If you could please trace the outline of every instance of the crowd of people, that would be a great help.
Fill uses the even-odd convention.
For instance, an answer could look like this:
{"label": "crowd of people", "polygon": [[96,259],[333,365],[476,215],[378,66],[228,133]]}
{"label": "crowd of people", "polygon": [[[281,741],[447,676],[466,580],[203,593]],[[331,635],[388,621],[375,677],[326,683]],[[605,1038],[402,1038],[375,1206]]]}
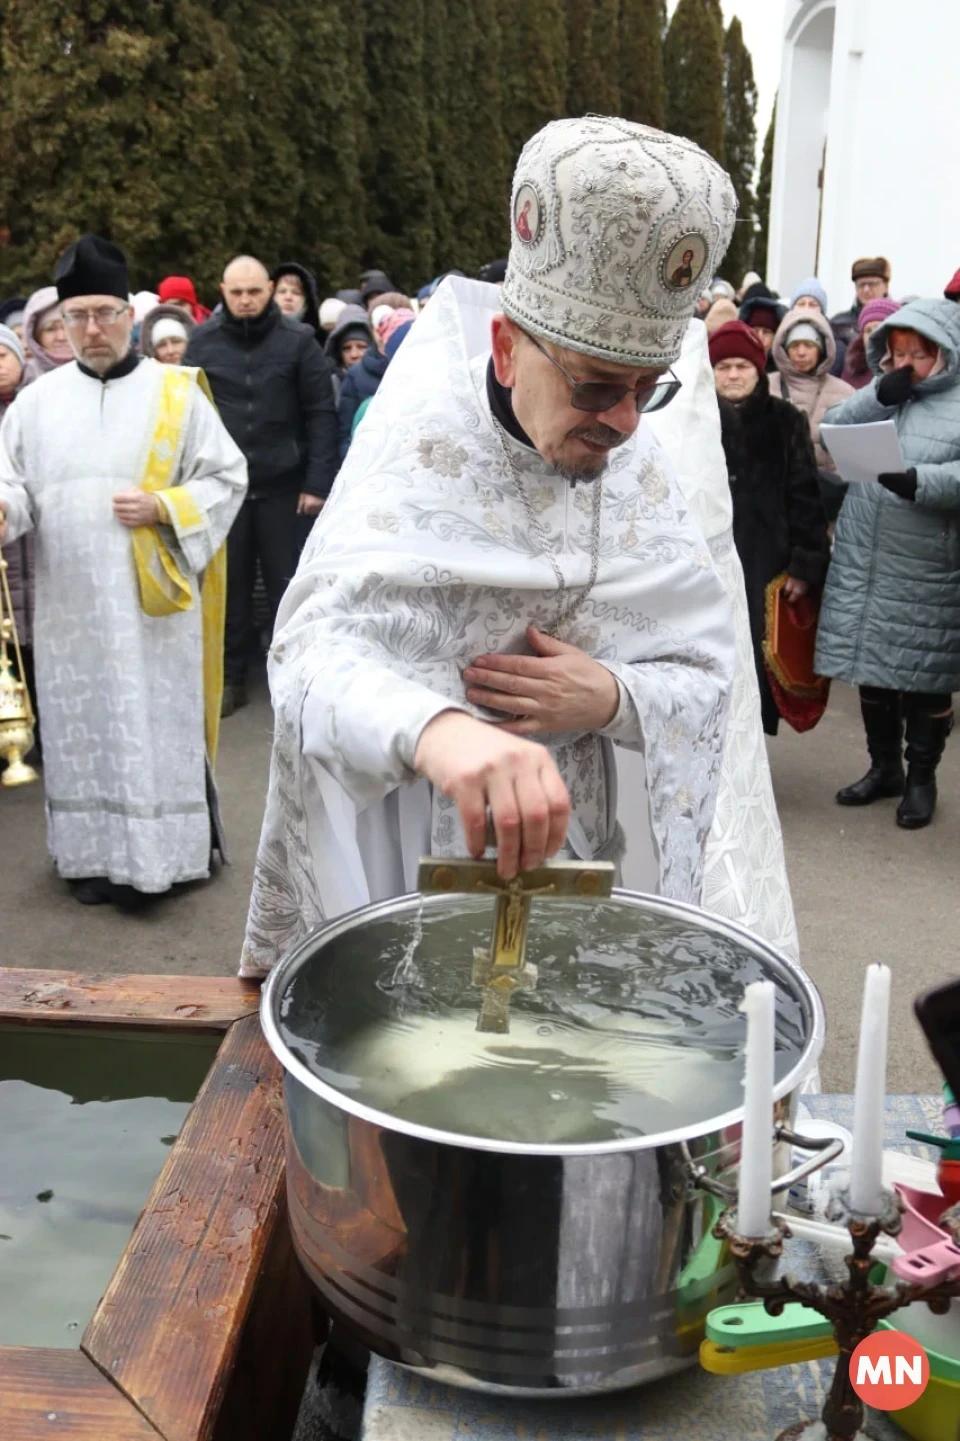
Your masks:
{"label": "crowd of people", "polygon": [[[951,693],[960,686],[960,435],[960,272],[950,280],[941,299],[891,298],[891,266],[883,256],[856,260],[850,276],[856,292],[849,308],[828,317],[827,295],[815,276],[801,282],[786,303],[751,272],[738,292],[721,280],[701,295],[698,311],[708,330],[734,513],[734,533],[745,575],[765,731],[775,735],[782,715],[769,667],[769,587],[785,573],[784,597],[794,605],[806,597],[818,611],[816,674],[858,686],[870,765],[867,773],[835,796],[841,806],[863,806],[885,797],[900,797],[895,820],[905,830],[928,826],[936,806],[936,771],[953,724]],[[893,419],[906,469],[878,476],[878,485],[845,485],[821,436],[821,424],[850,425]]]}
{"label": "crowd of people", "polygon": [[[240,255],[227,264],[215,309],[204,307],[189,276],[167,275],[154,290],[130,293],[125,258],[111,243],[87,235],[60,258],[55,284],[0,304],[0,525],[29,687],[42,729],[52,851],[82,902],[130,905],[208,872],[213,853],[223,847],[212,774],[219,720],[246,704],[250,660],[269,639],[300,554],[388,368],[444,277],[408,298],[382,270],[366,271],[356,287],[322,298],[307,266]],[[929,825],[936,805],[936,770],[953,722],[951,696],[960,682],[960,275],[938,300],[894,300],[888,261],[878,257],[853,264],[853,303],[832,317],[819,279],[806,278],[785,301],[751,271],[738,289],[719,279],[700,295],[693,318],[706,326],[733,509],[733,537],[742,563],[764,730],[775,736],[785,710],[769,666],[770,585],[781,580],[785,602],[819,614],[816,672],[859,686],[870,767],[865,776],[837,793],[848,807],[898,796],[897,824],[907,829]],[[886,418],[896,421],[907,468],[870,487],[844,484],[820,428]],[[104,734],[123,732],[126,806],[97,811],[97,746],[77,765],[91,726],[70,724],[79,687],[104,702]],[[157,742],[154,710],[182,688],[163,669],[188,662],[200,677],[191,751],[173,705],[168,740]],[[133,583],[126,553],[97,552],[96,529],[110,520],[160,540],[136,546]],[[110,612],[100,651],[79,662],[71,641],[71,623]],[[101,472],[126,483],[106,517],[80,482]],[[98,589],[77,578],[76,525],[91,531],[86,555],[99,554]],[[141,620],[182,609],[181,651],[170,661],[168,637]],[[110,444],[107,397],[123,385],[127,393]],[[509,262],[494,261],[477,278],[502,286]],[[115,561],[118,591],[108,600],[101,581]],[[152,717],[130,749],[138,707]],[[505,392],[490,382],[493,413]],[[39,595],[44,618],[38,635],[34,610]],[[33,533],[44,537],[39,571]],[[66,505],[60,481],[76,480]],[[225,578],[212,563],[225,551]]]}

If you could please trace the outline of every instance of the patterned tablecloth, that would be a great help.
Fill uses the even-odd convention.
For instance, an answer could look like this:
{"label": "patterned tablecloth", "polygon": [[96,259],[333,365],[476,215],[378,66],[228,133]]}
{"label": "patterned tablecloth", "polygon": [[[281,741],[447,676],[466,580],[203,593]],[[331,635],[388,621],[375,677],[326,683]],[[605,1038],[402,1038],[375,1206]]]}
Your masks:
{"label": "patterned tablecloth", "polygon": [[[800,1418],[818,1416],[832,1373],[833,1361],[817,1362],[742,1376],[719,1378],[694,1368],[668,1380],[613,1397],[561,1402],[511,1402],[434,1384],[375,1357],[370,1368],[361,1441],[734,1441],[768,1441]],[[929,1157],[929,1151],[905,1140],[905,1129],[940,1131],[939,1097],[904,1096],[888,1098],[886,1147]],[[852,1126],[852,1096],[805,1096],[802,1103],[810,1115]],[[873,1415],[870,1428],[879,1441],[902,1441],[904,1433],[886,1417]],[[790,1258],[794,1271],[804,1266],[797,1253]]]}

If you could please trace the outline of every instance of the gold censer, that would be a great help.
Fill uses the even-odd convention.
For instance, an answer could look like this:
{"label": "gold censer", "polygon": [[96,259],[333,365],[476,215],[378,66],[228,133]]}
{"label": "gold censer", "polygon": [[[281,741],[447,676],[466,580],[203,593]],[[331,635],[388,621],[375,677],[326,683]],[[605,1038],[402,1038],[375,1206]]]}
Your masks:
{"label": "gold censer", "polygon": [[0,756],[6,763],[0,782],[4,787],[13,787],[37,781],[37,772],[22,759],[35,745],[35,719],[26,681],[7,577],[8,562],[0,555]]}

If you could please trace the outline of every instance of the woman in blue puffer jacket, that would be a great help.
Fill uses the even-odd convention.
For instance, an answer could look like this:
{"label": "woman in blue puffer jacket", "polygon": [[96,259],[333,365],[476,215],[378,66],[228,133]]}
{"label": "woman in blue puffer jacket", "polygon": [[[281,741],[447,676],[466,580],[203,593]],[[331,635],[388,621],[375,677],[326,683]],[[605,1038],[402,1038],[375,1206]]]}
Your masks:
{"label": "woman in blue puffer jacket", "polygon": [[[826,424],[854,424],[894,419],[906,470],[879,476],[880,484],[850,484],[840,512],[820,617],[816,665],[819,673],[858,685],[871,765],[865,777],[837,793],[838,804],[860,807],[886,796],[902,796],[896,823],[909,830],[929,825],[936,805],[936,771],[952,726],[952,693],[960,687],[960,308],[945,300],[924,300],[905,305],[879,327],[869,340],[868,359],[876,379],[825,414]],[[906,777],[903,764],[904,722],[906,726]]]}

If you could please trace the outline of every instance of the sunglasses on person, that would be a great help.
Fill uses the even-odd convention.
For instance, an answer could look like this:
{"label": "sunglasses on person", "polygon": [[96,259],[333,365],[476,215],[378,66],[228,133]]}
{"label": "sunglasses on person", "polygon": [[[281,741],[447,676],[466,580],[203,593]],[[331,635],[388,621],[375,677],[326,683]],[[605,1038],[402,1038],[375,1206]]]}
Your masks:
{"label": "sunglasses on person", "polygon": [[635,387],[604,381],[584,381],[572,376],[545,348],[534,336],[526,333],[529,340],[567,380],[572,388],[571,403],[574,408],[585,412],[602,413],[614,408],[632,391],[635,398],[637,412],[647,414],[657,411],[669,404],[681,388],[682,382],[669,370],[667,378],[638,383]]}

